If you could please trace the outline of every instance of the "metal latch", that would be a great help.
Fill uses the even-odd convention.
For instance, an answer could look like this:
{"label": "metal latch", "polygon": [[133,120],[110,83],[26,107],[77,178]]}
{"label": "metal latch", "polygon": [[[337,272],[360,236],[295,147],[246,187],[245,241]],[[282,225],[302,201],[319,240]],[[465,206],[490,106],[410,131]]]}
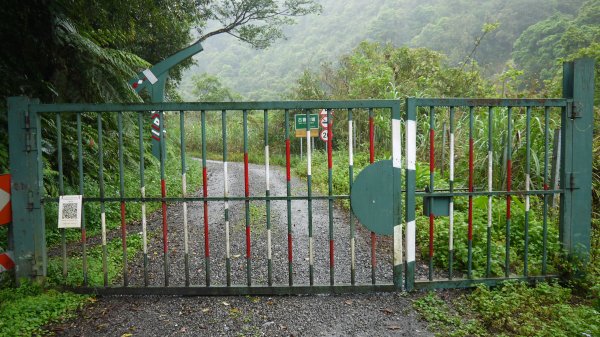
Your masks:
{"label": "metal latch", "polygon": [[578,173],[576,172],[567,172],[567,178],[565,184],[566,185],[565,188],[569,190],[579,189],[580,187],[578,186],[577,179]]}
{"label": "metal latch", "polygon": [[571,102],[571,103],[567,105],[567,106],[570,111],[568,111],[568,117],[569,115],[571,119],[580,118],[581,118],[581,104],[577,102]]}

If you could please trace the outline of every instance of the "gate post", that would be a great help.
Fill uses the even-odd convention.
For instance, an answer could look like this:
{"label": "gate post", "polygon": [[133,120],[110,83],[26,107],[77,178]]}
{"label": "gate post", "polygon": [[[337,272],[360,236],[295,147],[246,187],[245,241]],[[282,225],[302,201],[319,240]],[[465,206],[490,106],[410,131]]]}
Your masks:
{"label": "gate post", "polygon": [[402,149],[401,138],[401,117],[400,100],[397,100],[392,108],[392,166],[393,188],[392,192],[393,196],[393,225],[394,223],[393,236],[394,239],[393,244],[394,254],[393,263],[394,267],[393,272],[393,282],[397,290],[402,290],[403,259],[402,217],[401,211],[402,205],[401,193],[402,185],[402,166],[401,153]]}
{"label": "gate post", "polygon": [[406,267],[405,286],[407,291],[411,291],[414,289],[415,273],[415,265],[416,221],[416,213],[415,209],[416,205],[415,195],[416,175],[416,107],[414,98],[406,98],[406,155],[405,210],[406,232]]}
{"label": "gate post", "polygon": [[593,121],[594,85],[594,60],[590,58],[585,58],[563,64],[563,98],[573,98],[573,103],[563,110],[562,119],[561,150],[562,154],[561,163],[560,183],[565,192],[561,198],[559,237],[563,250],[568,257],[584,263],[589,261],[590,251],[592,172]]}
{"label": "gate post", "polygon": [[42,173],[43,165],[41,147],[41,125],[38,113],[29,113],[30,103],[37,103],[26,97],[10,97],[7,99],[8,111],[9,150],[9,163],[11,178],[11,196],[13,220],[12,225],[12,236],[14,248],[15,272],[17,283],[23,278],[40,281],[46,276],[46,248],[44,214],[40,196],[43,186]]}

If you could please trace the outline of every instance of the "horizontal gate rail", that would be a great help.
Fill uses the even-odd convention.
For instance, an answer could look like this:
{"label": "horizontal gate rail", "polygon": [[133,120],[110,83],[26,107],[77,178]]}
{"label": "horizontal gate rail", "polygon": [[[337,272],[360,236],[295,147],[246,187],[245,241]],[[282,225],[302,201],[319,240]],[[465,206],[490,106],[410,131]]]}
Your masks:
{"label": "horizontal gate rail", "polygon": [[238,102],[219,102],[209,103],[205,102],[191,103],[153,103],[131,104],[106,103],[94,104],[36,104],[30,106],[30,112],[35,113],[49,113],[72,112],[76,113],[97,112],[103,113],[107,112],[130,111],[223,111],[238,111],[240,112],[254,110],[300,110],[309,109],[313,110],[318,109],[367,109],[371,108],[376,109],[389,109],[394,106],[399,104],[399,100],[373,100],[326,101],[292,101]]}
{"label": "horizontal gate rail", "polygon": [[297,295],[320,294],[339,294],[358,293],[381,292],[393,292],[398,290],[396,286],[392,284],[336,284],[332,285],[296,285],[248,286],[241,285],[221,286],[189,286],[185,287],[179,286],[162,287],[158,286],[138,287],[133,286],[127,287],[90,287],[64,288],[62,289],[84,294],[111,295],[171,295],[194,296],[207,296],[262,295],[266,296],[275,295]]}

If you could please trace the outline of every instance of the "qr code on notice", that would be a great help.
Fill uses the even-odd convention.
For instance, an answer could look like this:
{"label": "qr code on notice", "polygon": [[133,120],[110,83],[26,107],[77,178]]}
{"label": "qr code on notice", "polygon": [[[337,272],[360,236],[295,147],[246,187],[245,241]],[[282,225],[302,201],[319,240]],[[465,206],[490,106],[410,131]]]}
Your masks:
{"label": "qr code on notice", "polygon": [[64,203],[63,206],[62,215],[62,219],[67,220],[73,220],[78,218],[78,204],[76,203]]}

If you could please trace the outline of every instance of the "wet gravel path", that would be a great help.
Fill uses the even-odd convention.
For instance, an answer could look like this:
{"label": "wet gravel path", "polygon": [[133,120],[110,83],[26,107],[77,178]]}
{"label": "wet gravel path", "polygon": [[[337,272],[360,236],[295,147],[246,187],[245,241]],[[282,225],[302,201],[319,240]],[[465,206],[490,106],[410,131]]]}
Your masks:
{"label": "wet gravel path", "polygon": [[[99,298],[97,302],[81,311],[75,319],[50,327],[57,335],[72,336],[121,336],[127,333],[143,336],[166,336],[175,335],[200,336],[429,336],[424,323],[420,322],[411,305],[411,294],[377,294],[309,296],[251,297],[109,296]],[[224,202],[210,202],[208,206],[211,286],[226,285]],[[267,252],[266,201],[252,201],[250,206],[252,254],[252,285],[267,285]],[[273,284],[288,284],[287,201],[271,201]],[[190,274],[190,285],[206,285],[204,218],[203,202],[188,203]],[[308,284],[308,206],[306,200],[295,200],[291,202],[293,233],[293,256],[294,284]],[[329,284],[329,229],[328,204],[326,200],[313,200],[314,274],[316,284]],[[243,201],[229,202],[232,284],[246,285],[245,205]],[[173,204],[168,209],[170,266],[169,286],[181,286],[185,285],[183,211],[182,204]],[[334,210],[335,283],[350,283],[350,234],[349,213],[336,206]],[[156,214],[148,221],[148,230],[154,233],[148,243],[149,260],[148,271],[149,284],[156,286],[164,285],[161,225],[161,216]],[[371,283],[369,233],[357,224],[356,243],[356,282]],[[389,240],[383,239],[377,250],[378,262],[376,276],[378,283],[391,283],[391,256]],[[223,196],[223,163],[210,161],[208,165],[208,196]],[[244,196],[243,164],[229,162],[228,169],[230,196]],[[252,196],[265,196],[265,166],[250,164],[250,192]],[[286,196],[285,170],[271,166],[271,196]],[[129,282],[130,286],[143,285],[143,259],[141,253],[129,261]],[[292,196],[306,196],[306,181],[292,178]],[[140,232],[139,226],[130,226],[129,234]]]}

